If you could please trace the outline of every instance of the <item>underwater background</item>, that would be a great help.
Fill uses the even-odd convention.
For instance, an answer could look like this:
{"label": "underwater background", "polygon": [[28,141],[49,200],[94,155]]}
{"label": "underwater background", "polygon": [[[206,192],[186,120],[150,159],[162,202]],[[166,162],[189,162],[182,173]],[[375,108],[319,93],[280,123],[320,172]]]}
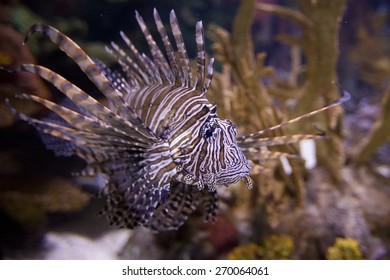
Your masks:
{"label": "underwater background", "polygon": [[[37,63],[58,72],[93,96],[99,96],[98,91],[72,61],[44,36],[35,35],[23,46],[24,36],[31,25],[38,22],[50,24],[77,42],[89,55],[114,67],[116,62],[103,49],[111,41],[120,41],[119,31],[123,30],[139,49],[147,51],[147,45],[134,17],[135,9],[142,15],[152,32],[156,32],[152,14],[155,6],[165,23],[172,8],[176,12],[190,57],[196,56],[195,23],[201,19],[206,29],[207,54],[216,58],[216,70],[208,97],[218,105],[218,115],[233,120],[240,134],[258,131],[319,108],[336,100],[347,90],[352,98],[343,105],[275,132],[268,136],[325,132],[328,138],[317,141],[317,165],[308,167],[302,158],[288,159],[291,170],[287,171],[279,159],[259,163],[253,167],[254,189],[249,190],[238,184],[222,190],[219,214],[215,223],[202,223],[202,213],[195,213],[179,231],[154,234],[145,229],[121,230],[109,227],[105,219],[97,216],[104,202],[91,195],[95,182],[89,178],[71,176],[85,165],[78,157],[57,157],[45,148],[40,136],[33,127],[24,122],[16,120],[4,102],[7,97],[16,108],[31,116],[44,119],[50,113],[35,104],[12,98],[17,93],[24,92],[57,101],[63,96],[36,76],[0,70],[0,257],[6,259],[390,259],[390,2],[383,0],[298,0],[294,1],[272,0],[230,0],[158,1],[90,0],[24,1],[0,0],[0,65],[11,70],[23,63]],[[302,148],[298,143],[269,149],[286,153],[296,153]]]}

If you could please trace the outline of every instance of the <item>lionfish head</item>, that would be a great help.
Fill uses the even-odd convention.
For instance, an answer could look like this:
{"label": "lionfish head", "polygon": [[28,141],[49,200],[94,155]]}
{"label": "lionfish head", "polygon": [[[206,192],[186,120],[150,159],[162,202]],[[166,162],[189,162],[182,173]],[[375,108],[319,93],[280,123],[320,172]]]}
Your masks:
{"label": "lionfish head", "polygon": [[204,142],[203,149],[203,160],[200,165],[199,176],[204,185],[206,185],[211,191],[220,186],[227,186],[238,182],[244,180],[248,188],[253,187],[249,176],[249,172],[251,168],[249,163],[243,152],[237,143],[237,139],[236,128],[230,120],[222,120],[215,115],[211,115],[204,124],[201,130],[201,136]]}

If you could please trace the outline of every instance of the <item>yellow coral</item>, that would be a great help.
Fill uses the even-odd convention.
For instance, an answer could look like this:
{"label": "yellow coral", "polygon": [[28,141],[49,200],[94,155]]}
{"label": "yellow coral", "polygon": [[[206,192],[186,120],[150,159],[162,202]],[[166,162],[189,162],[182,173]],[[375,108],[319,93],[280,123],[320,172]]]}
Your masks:
{"label": "yellow coral", "polygon": [[293,241],[291,237],[287,235],[271,235],[266,237],[262,246],[254,243],[249,243],[245,245],[239,246],[235,248],[228,254],[227,259],[232,260],[242,260],[265,259],[287,259],[290,257],[294,247]]}
{"label": "yellow coral", "polygon": [[227,259],[232,260],[250,260],[259,259],[262,254],[262,248],[258,245],[254,243],[248,243],[248,244],[240,246],[238,246],[235,248],[228,254]]}
{"label": "yellow coral", "polygon": [[334,245],[328,248],[326,255],[327,260],[357,260],[362,259],[362,254],[360,250],[359,244],[357,240],[350,238],[336,238],[336,241]]}
{"label": "yellow coral", "polygon": [[294,248],[294,244],[292,239],[290,236],[286,235],[271,235],[265,239],[263,247],[264,248],[264,252],[263,259],[274,259],[272,260],[281,259],[288,259],[291,255],[292,252]]}

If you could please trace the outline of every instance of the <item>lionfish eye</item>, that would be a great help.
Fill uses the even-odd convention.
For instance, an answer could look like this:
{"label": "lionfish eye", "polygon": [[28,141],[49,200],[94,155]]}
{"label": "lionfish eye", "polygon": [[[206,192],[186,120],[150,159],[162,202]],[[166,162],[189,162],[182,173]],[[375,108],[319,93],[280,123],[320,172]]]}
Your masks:
{"label": "lionfish eye", "polygon": [[204,136],[206,138],[208,138],[212,136],[214,131],[214,128],[212,126],[207,126],[209,127],[205,128],[203,137]]}
{"label": "lionfish eye", "polygon": [[208,138],[212,137],[216,127],[217,127],[217,124],[213,122],[208,122],[206,123],[205,124],[203,130],[203,137],[207,139]]}

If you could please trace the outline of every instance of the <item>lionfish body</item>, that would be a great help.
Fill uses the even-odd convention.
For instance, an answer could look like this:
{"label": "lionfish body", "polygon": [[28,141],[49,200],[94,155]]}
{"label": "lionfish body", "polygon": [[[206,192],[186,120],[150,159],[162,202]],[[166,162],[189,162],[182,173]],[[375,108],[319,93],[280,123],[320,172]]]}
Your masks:
{"label": "lionfish body", "polygon": [[[101,192],[106,199],[106,205],[102,212],[106,215],[111,224],[121,227],[133,228],[140,225],[159,231],[178,229],[200,204],[205,208],[205,220],[215,218],[217,207],[216,187],[229,185],[244,180],[248,188],[252,187],[249,177],[250,165],[244,153],[252,160],[256,160],[265,145],[290,143],[305,137],[295,135],[276,139],[260,138],[264,131],[237,138],[234,125],[228,120],[221,120],[216,113],[216,106],[210,103],[205,96],[211,82],[213,71],[213,58],[206,67],[203,28],[201,21],[196,24],[196,43],[197,47],[196,74],[193,74],[180,29],[174,11],[170,15],[170,24],[174,40],[173,45],[156,10],[154,10],[154,18],[164,46],[164,53],[157,45],[140,15],[136,12],[136,18],[150,48],[151,58],[139,52],[125,34],[120,32],[126,46],[126,51],[114,43],[107,49],[120,64],[122,73],[111,72],[104,64],[95,62],[73,41],[52,27],[40,24],[32,26],[26,36],[26,41],[34,32],[41,32],[47,36],[72,58],[109,101],[108,108],[58,74],[42,66],[34,65],[21,65],[18,70],[35,73],[55,86],[74,103],[77,109],[72,109],[35,96],[23,94],[18,96],[40,103],[62,118],[64,123],[34,119],[20,113],[10,106],[11,110],[22,119],[29,122],[45,133],[73,143],[60,153],[77,155],[85,160],[87,165],[80,175],[93,176],[103,174],[107,177],[107,183]],[[276,129],[287,123],[271,128]]]}

